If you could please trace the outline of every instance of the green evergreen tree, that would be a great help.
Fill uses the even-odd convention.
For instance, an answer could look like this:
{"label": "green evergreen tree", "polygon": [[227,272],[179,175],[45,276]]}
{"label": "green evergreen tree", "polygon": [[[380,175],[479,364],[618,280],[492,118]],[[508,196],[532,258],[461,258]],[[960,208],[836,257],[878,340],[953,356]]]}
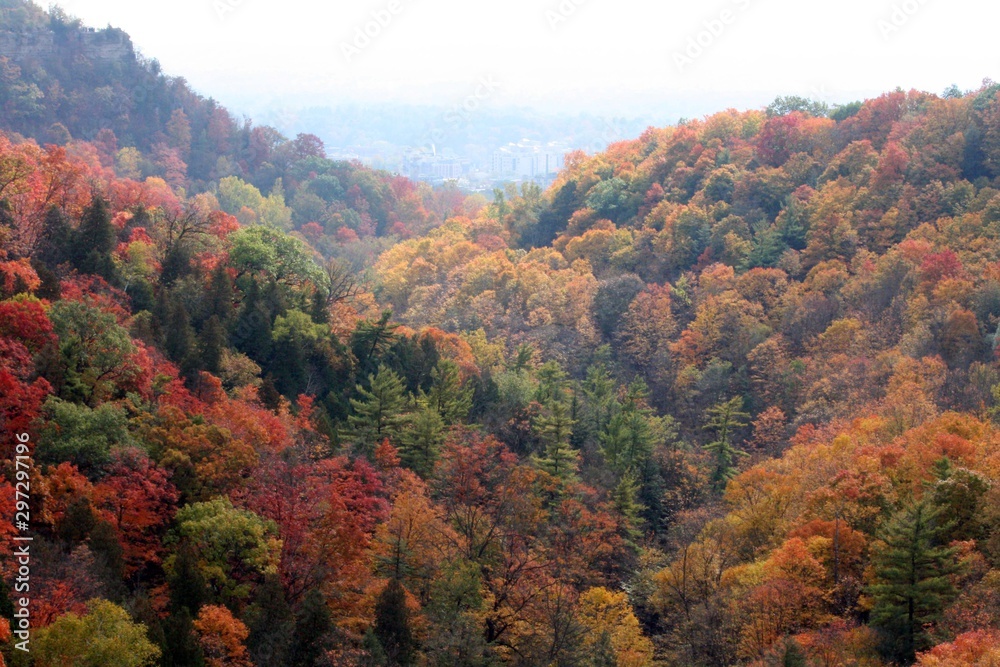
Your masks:
{"label": "green evergreen tree", "polygon": [[178,547],[175,562],[167,581],[170,592],[169,616],[163,621],[163,631],[165,638],[162,661],[163,667],[201,667],[204,663],[202,653],[194,633],[193,620],[208,597],[208,589],[198,564],[197,552],[189,541],[183,540]]}
{"label": "green evergreen tree", "polygon": [[195,636],[192,616],[188,609],[184,608],[173,610],[163,623],[164,642],[161,663],[162,667],[204,667],[204,658],[198,642]]}
{"label": "green evergreen tree", "polygon": [[379,320],[374,322],[364,321],[360,323],[351,338],[351,348],[358,363],[358,377],[363,377],[370,374],[379,365],[378,360],[389,348],[397,338],[395,331],[399,326],[391,323],[392,312],[388,310],[382,314]]}
{"label": "green evergreen tree", "polygon": [[745,261],[746,268],[754,268],[759,267],[768,268],[776,266],[780,260],[782,255],[788,248],[782,236],[782,230],[776,226],[772,226],[755,235],[751,251]]}
{"label": "green evergreen tree", "polygon": [[196,616],[200,609],[207,599],[208,591],[204,577],[198,564],[198,554],[193,545],[187,540],[183,540],[178,548],[174,565],[168,578],[171,606],[176,609],[184,608],[190,612],[192,617]]}
{"label": "green evergreen tree", "polygon": [[106,598],[118,602],[122,600],[126,592],[123,580],[125,572],[124,551],[116,528],[109,520],[98,520],[89,536],[88,544],[95,557],[98,572],[103,580]]}
{"label": "green evergreen tree", "polygon": [[439,414],[445,425],[453,425],[461,422],[467,418],[472,406],[473,387],[463,387],[459,368],[455,363],[449,360],[440,360],[431,373],[432,384],[427,396],[427,401]]}
{"label": "green evergreen tree", "polygon": [[398,375],[382,365],[375,376],[369,376],[370,390],[358,384],[357,389],[360,399],[351,399],[352,413],[348,418],[348,428],[345,436],[352,439],[359,451],[370,456],[381,441],[386,438],[397,442],[407,420],[407,401],[403,384]]}
{"label": "green evergreen tree", "polygon": [[445,422],[438,410],[423,396],[418,402],[418,407],[408,427],[402,432],[399,453],[402,464],[426,479],[432,472],[444,440]]}
{"label": "green evergreen tree", "polygon": [[618,483],[609,496],[613,504],[623,521],[623,529],[627,540],[634,545],[642,536],[642,530],[643,520],[641,515],[646,509],[639,501],[640,486],[634,473],[630,470],[622,475]]}
{"label": "green evergreen tree", "polygon": [[515,372],[525,371],[530,368],[535,355],[534,349],[529,344],[522,344],[517,349],[513,359],[508,365],[508,370]]}
{"label": "green evergreen tree", "polygon": [[209,318],[215,315],[223,326],[227,326],[233,317],[234,311],[234,286],[226,265],[220,262],[212,273],[208,291],[205,297],[205,314]]}
{"label": "green evergreen tree", "polygon": [[881,544],[876,547],[873,559],[875,581],[869,592],[874,602],[870,622],[881,634],[883,652],[886,657],[907,664],[913,664],[917,652],[930,648],[933,644],[929,628],[941,619],[943,610],[954,599],[956,592],[951,577],[961,570],[955,560],[957,549],[943,545],[941,537],[950,528],[939,520],[940,510],[925,499],[909,503],[893,515],[884,529]]}
{"label": "green evergreen tree", "polygon": [[597,439],[607,428],[612,417],[620,407],[615,396],[615,383],[605,363],[598,363],[587,367],[586,376],[581,387],[581,392],[583,396],[583,407],[581,417],[581,429],[585,438],[590,439]]}
{"label": "green evergreen tree", "polygon": [[169,321],[165,323],[165,349],[171,360],[177,363],[183,376],[188,379],[193,378],[200,365],[197,336],[190,322],[190,317],[187,310],[179,300],[172,300]]}
{"label": "green evergreen tree", "polygon": [[285,335],[279,335],[278,323],[283,320],[279,316],[272,331],[272,354],[270,367],[277,391],[283,395],[293,398],[306,391],[309,381],[309,369],[307,363],[307,358],[313,343],[302,336],[293,328]]}
{"label": "green evergreen tree", "polygon": [[802,250],[807,246],[808,223],[808,217],[804,207],[795,196],[789,196],[783,209],[776,219],[776,227],[781,236],[781,240],[788,246],[796,250]]}
{"label": "green evergreen tree", "polygon": [[555,401],[564,401],[567,383],[567,374],[556,361],[545,362],[537,371],[536,374],[538,385],[535,396],[535,400],[543,405],[547,405]]}
{"label": "green evergreen tree", "polygon": [[312,321],[318,324],[324,324],[329,323],[330,317],[330,307],[327,294],[323,290],[315,289],[310,300],[310,314]]}
{"label": "green evergreen tree", "polygon": [[190,274],[191,272],[191,253],[186,244],[180,243],[174,243],[167,252],[164,258],[161,269],[160,278],[161,285],[169,287],[173,285],[176,281]]}
{"label": "green evergreen tree", "polygon": [[429,598],[425,608],[427,616],[432,625],[422,648],[429,664],[438,667],[484,667],[495,664],[489,659],[487,643],[481,624],[481,613],[485,605],[482,582],[482,569],[474,562],[460,558],[442,564],[442,575],[431,582]]}
{"label": "green evergreen tree", "polygon": [[272,342],[271,328],[273,319],[263,300],[260,288],[256,281],[251,281],[246,290],[244,298],[231,333],[231,341],[235,348],[261,365],[266,364],[270,358]]}
{"label": "green evergreen tree", "polygon": [[333,626],[330,612],[321,594],[315,589],[311,589],[304,597],[295,614],[289,664],[299,667],[313,667],[319,664],[329,641],[329,636]]}
{"label": "green evergreen tree", "polygon": [[720,403],[708,410],[706,414],[708,420],[705,429],[714,432],[716,438],[703,448],[713,456],[713,465],[712,480],[717,490],[723,490],[726,484],[736,473],[736,459],[747,455],[732,443],[735,432],[747,425],[750,415],[743,411],[744,398],[738,397],[728,401]]}
{"label": "green evergreen tree", "polygon": [[782,667],[807,667],[807,663],[806,656],[799,643],[793,639],[787,639],[785,646],[785,652],[782,661]]}
{"label": "green evergreen tree", "polygon": [[262,405],[273,412],[277,412],[281,405],[282,400],[282,396],[277,390],[273,376],[269,375],[262,380],[258,393],[258,397]]}
{"label": "green evergreen tree", "polygon": [[284,588],[278,575],[268,575],[256,592],[254,604],[247,611],[247,625],[250,632],[246,645],[255,665],[285,665],[287,661],[295,625],[295,621],[291,610],[287,603]]}
{"label": "green evergreen tree", "polygon": [[111,222],[111,215],[106,201],[98,196],[93,199],[91,203],[84,211],[80,224],[73,237],[73,242],[70,250],[73,264],[80,272],[102,276],[112,283],[117,282],[115,267],[111,256],[117,245],[117,233]]}
{"label": "green evergreen tree", "polygon": [[651,455],[655,441],[655,434],[651,422],[651,412],[646,404],[649,389],[642,380],[637,380],[630,385],[624,401],[618,410],[614,413],[600,437],[602,453],[613,469],[619,472],[642,466],[643,462]]}
{"label": "green evergreen tree", "polygon": [[87,539],[96,524],[97,518],[89,499],[85,497],[75,499],[70,503],[56,527],[56,534],[63,540],[71,544],[81,543]]}
{"label": "green evergreen tree", "polygon": [[41,262],[50,267],[56,267],[70,259],[75,251],[73,244],[73,231],[68,217],[59,207],[51,206],[46,213],[43,231],[43,238],[36,256]]}
{"label": "green evergreen tree", "polygon": [[374,633],[385,653],[388,665],[403,667],[414,664],[415,654],[415,642],[412,633],[410,615],[406,603],[405,590],[397,579],[393,578],[376,600]]}
{"label": "green evergreen tree", "polygon": [[218,316],[213,314],[205,324],[199,336],[199,344],[202,366],[209,372],[217,375],[220,370],[223,353],[226,347],[227,339],[226,331]]}
{"label": "green evergreen tree", "polygon": [[389,665],[389,659],[384,648],[372,628],[369,628],[363,637],[361,647],[364,654],[362,663],[363,667],[385,667]]}
{"label": "green evergreen tree", "polygon": [[579,464],[579,453],[570,445],[573,423],[568,405],[564,401],[556,400],[549,407],[546,412],[535,421],[536,433],[544,447],[543,455],[537,459],[538,466],[546,472],[564,481],[576,480]]}

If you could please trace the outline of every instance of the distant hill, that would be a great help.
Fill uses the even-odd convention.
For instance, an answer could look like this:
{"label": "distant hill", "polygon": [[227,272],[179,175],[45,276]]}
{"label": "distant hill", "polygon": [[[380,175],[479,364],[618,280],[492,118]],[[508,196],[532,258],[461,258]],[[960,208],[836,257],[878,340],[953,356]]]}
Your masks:
{"label": "distant hill", "polygon": [[164,75],[157,61],[139,55],[127,33],[115,28],[93,29],[55,7],[49,13],[27,0],[0,0],[0,130],[16,139],[32,139],[43,145],[69,146],[83,141],[92,144],[105,168],[114,168],[119,177],[137,180],[157,177],[188,194],[210,193],[218,197],[223,207],[246,223],[268,222],[289,231],[315,222],[321,231],[311,228],[315,246],[333,254],[336,234],[364,238],[419,231],[432,222],[420,207],[401,202],[414,189],[391,174],[367,169],[359,164],[327,159],[323,141],[311,134],[298,134],[293,140],[268,126],[256,126],[248,119],[238,119],[218,102],[195,93],[183,78]]}
{"label": "distant hill", "polygon": [[[50,14],[24,0],[3,0],[0,4],[0,105],[0,128],[50,143],[64,144],[71,138],[95,140],[103,129],[112,131],[119,146],[133,146],[145,153],[153,153],[158,145],[181,148],[189,178],[203,182],[218,176],[219,157],[237,160],[249,144],[249,124],[239,122],[216,102],[194,93],[183,79],[164,76],[155,60],[147,60],[137,53],[127,33],[113,28],[94,30],[56,8]],[[189,147],[183,137],[171,136],[170,120],[177,110],[182,110],[189,124]]]}

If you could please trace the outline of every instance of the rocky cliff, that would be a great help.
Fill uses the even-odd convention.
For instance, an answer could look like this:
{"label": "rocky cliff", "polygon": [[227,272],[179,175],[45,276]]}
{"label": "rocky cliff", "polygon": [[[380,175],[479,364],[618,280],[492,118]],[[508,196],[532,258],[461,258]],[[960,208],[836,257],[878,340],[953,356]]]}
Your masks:
{"label": "rocky cliff", "polygon": [[65,31],[41,30],[19,31],[0,30],[0,57],[6,57],[15,62],[22,62],[32,60],[44,60],[57,51],[70,51],[75,56],[82,57],[92,61],[109,62],[133,58],[134,50],[130,39],[126,33],[117,29],[110,28],[102,30],[84,29],[77,31]]}

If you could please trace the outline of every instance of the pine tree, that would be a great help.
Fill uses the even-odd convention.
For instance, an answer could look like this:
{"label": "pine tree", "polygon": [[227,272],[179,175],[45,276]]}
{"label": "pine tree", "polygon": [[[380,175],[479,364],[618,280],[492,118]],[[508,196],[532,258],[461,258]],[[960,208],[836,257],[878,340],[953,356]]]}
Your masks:
{"label": "pine tree", "polygon": [[180,302],[175,300],[169,310],[170,316],[164,327],[166,331],[165,338],[165,349],[171,359],[179,365],[181,373],[187,379],[193,378],[199,367],[197,338],[190,322],[190,318],[186,308]]}
{"label": "pine tree", "polygon": [[117,243],[117,233],[111,222],[111,216],[107,204],[103,198],[95,196],[91,203],[84,211],[79,227],[73,236],[72,259],[74,266],[83,273],[95,274],[103,277],[112,283],[116,282],[116,271],[111,257]]}
{"label": "pine tree", "polygon": [[210,319],[214,314],[225,327],[231,320],[233,315],[234,287],[226,265],[221,261],[213,271],[205,301],[206,314]]}
{"label": "pine tree", "polygon": [[176,609],[185,608],[190,612],[192,618],[196,616],[202,605],[206,602],[208,593],[205,580],[198,565],[198,557],[194,547],[189,541],[185,540],[180,545],[175,556],[168,580],[170,591],[171,606]]}
{"label": "pine tree", "polygon": [[983,504],[992,485],[986,477],[972,470],[953,466],[948,458],[943,458],[935,464],[935,471],[938,481],[929,487],[932,503],[940,511],[939,522],[951,527],[942,536],[943,542],[982,540],[988,533],[982,510]]}
{"label": "pine tree", "polygon": [[315,589],[311,589],[305,596],[295,614],[295,623],[290,652],[291,659],[289,664],[299,667],[312,667],[318,664],[328,643],[330,633],[333,627],[330,612],[321,594]]}
{"label": "pine tree", "polygon": [[806,657],[799,643],[793,639],[788,639],[785,646],[785,651],[782,662],[782,667],[807,667]]}
{"label": "pine tree", "polygon": [[205,324],[199,336],[199,343],[202,366],[208,371],[214,374],[218,374],[220,369],[222,356],[226,346],[227,339],[226,332],[218,316],[214,313]]}
{"label": "pine tree", "polygon": [[253,280],[246,289],[245,296],[231,334],[231,340],[235,348],[257,362],[262,365],[269,361],[272,343],[272,319],[269,312],[262,299],[260,286]]}
{"label": "pine tree", "polygon": [[614,395],[615,389],[615,383],[605,364],[599,363],[587,367],[586,377],[582,384],[583,406],[581,424],[585,437],[598,438],[606,429],[610,420],[619,407]]}
{"label": "pine tree", "polygon": [[747,425],[750,415],[743,411],[744,398],[738,397],[731,400],[718,404],[707,411],[708,422],[704,428],[715,433],[715,439],[703,447],[714,457],[714,468],[712,476],[712,480],[717,490],[723,490],[726,484],[736,473],[735,461],[739,457],[747,455],[731,443],[735,431]]}
{"label": "pine tree", "polygon": [[255,665],[281,665],[286,664],[295,625],[291,610],[286,601],[285,592],[278,575],[268,575],[256,593],[256,601],[247,612],[247,624],[250,632],[247,647]]}
{"label": "pine tree", "polygon": [[199,667],[205,663],[193,630],[193,619],[207,599],[208,592],[204,578],[198,566],[197,555],[192,545],[187,540],[180,542],[168,579],[170,594],[170,615],[163,621],[163,629],[165,640],[162,665],[169,667]]}
{"label": "pine tree", "polygon": [[364,653],[364,656],[361,663],[362,667],[385,667],[389,665],[389,659],[381,643],[371,627],[366,632],[362,639],[361,648]]}
{"label": "pine tree", "polygon": [[542,365],[537,371],[538,387],[536,391],[535,400],[541,404],[546,405],[552,402],[565,400],[566,384],[566,373],[557,362],[551,361]]}
{"label": "pine tree", "polygon": [[407,404],[403,383],[397,374],[382,365],[375,376],[369,376],[370,390],[360,385],[356,386],[360,399],[351,399],[352,413],[348,418],[347,437],[353,438],[355,445],[361,452],[371,456],[377,444],[386,438],[397,442],[407,420],[406,410]]}
{"label": "pine tree", "polygon": [[574,423],[570,416],[568,407],[564,401],[556,400],[549,406],[547,413],[537,419],[535,425],[538,436],[544,446],[544,455],[538,459],[539,468],[564,481],[574,481],[578,471],[579,453],[571,447],[570,440]]}
{"label": "pine tree", "polygon": [[603,456],[616,471],[622,471],[641,466],[650,455],[654,445],[654,433],[650,421],[651,412],[646,406],[646,399],[648,395],[648,389],[644,382],[638,380],[631,384],[623,404],[612,416],[600,437]]}
{"label": "pine tree", "polygon": [[36,256],[43,263],[54,268],[69,260],[74,251],[73,242],[73,232],[68,217],[59,207],[51,206],[46,213],[44,224],[43,238]]}
{"label": "pine tree", "polygon": [[432,385],[427,395],[428,402],[438,413],[446,425],[453,425],[461,422],[467,418],[472,406],[472,400],[473,390],[471,386],[463,387],[459,368],[454,362],[447,360],[441,360],[431,372]]}
{"label": "pine tree", "polygon": [[58,522],[56,534],[62,539],[71,544],[81,543],[87,539],[96,524],[97,518],[89,499],[84,496],[73,500],[65,510],[62,520]]}
{"label": "pine tree", "polygon": [[177,280],[191,274],[191,253],[185,244],[179,243],[175,243],[167,252],[163,261],[160,276],[160,280],[161,284],[168,287],[174,284]]}
{"label": "pine tree", "polygon": [[414,664],[414,641],[412,633],[409,611],[406,605],[405,590],[397,579],[393,578],[376,600],[374,633],[386,655],[389,665],[405,666]]}
{"label": "pine tree", "polygon": [[[760,267],[769,268],[777,265],[782,255],[788,248],[782,236],[782,230],[776,226],[772,226],[755,235],[752,249],[745,261],[746,268]],[[789,234],[797,238],[800,230],[795,230]]]}
{"label": "pine tree", "polygon": [[330,322],[330,308],[328,302],[328,298],[326,293],[319,289],[315,289],[312,295],[310,303],[310,316],[313,322],[320,324],[325,324]]}
{"label": "pine tree", "polygon": [[361,377],[370,373],[370,369],[377,367],[377,361],[397,338],[395,332],[399,326],[391,323],[392,312],[386,310],[378,321],[374,322],[362,321],[358,326],[351,338],[351,348],[358,362],[358,369]]}
{"label": "pine tree", "polygon": [[441,447],[444,441],[445,422],[437,409],[428,402],[426,398],[422,398],[418,403],[418,408],[409,427],[402,433],[399,454],[403,465],[425,478],[432,473]]}
{"label": "pine tree", "polygon": [[885,528],[882,543],[875,551],[873,559],[875,582],[869,590],[875,604],[871,614],[871,625],[881,632],[883,653],[889,658],[908,664],[913,664],[917,652],[930,648],[933,642],[927,628],[941,619],[942,612],[957,593],[950,577],[961,570],[955,561],[957,549],[941,545],[941,536],[950,528],[939,521],[940,510],[926,500],[909,503],[892,517]]}
{"label": "pine tree", "polygon": [[776,226],[781,236],[781,240],[788,246],[796,250],[803,250],[806,246],[808,227],[807,215],[803,206],[796,197],[790,196],[776,221]]}
{"label": "pine tree", "polygon": [[164,643],[162,647],[163,652],[161,664],[165,667],[201,667],[205,664],[202,652],[194,632],[193,619],[191,614],[186,607],[178,610],[173,610],[163,623]]}
{"label": "pine tree", "polygon": [[630,470],[621,476],[619,482],[612,491],[610,497],[615,508],[622,518],[625,536],[633,545],[641,538],[643,521],[640,515],[647,509],[638,501],[640,486],[634,473]]}

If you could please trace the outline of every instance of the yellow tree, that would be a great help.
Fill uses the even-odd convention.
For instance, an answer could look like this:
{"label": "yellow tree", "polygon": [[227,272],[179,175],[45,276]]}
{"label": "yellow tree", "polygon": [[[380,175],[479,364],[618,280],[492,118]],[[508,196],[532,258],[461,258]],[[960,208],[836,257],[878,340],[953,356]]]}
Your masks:
{"label": "yellow tree", "polygon": [[596,657],[602,654],[608,654],[614,658],[614,664],[618,667],[647,667],[653,664],[653,646],[651,641],[642,634],[639,623],[628,602],[626,594],[614,592],[602,587],[588,589],[580,598],[578,618],[585,631],[583,640],[584,654]]}

